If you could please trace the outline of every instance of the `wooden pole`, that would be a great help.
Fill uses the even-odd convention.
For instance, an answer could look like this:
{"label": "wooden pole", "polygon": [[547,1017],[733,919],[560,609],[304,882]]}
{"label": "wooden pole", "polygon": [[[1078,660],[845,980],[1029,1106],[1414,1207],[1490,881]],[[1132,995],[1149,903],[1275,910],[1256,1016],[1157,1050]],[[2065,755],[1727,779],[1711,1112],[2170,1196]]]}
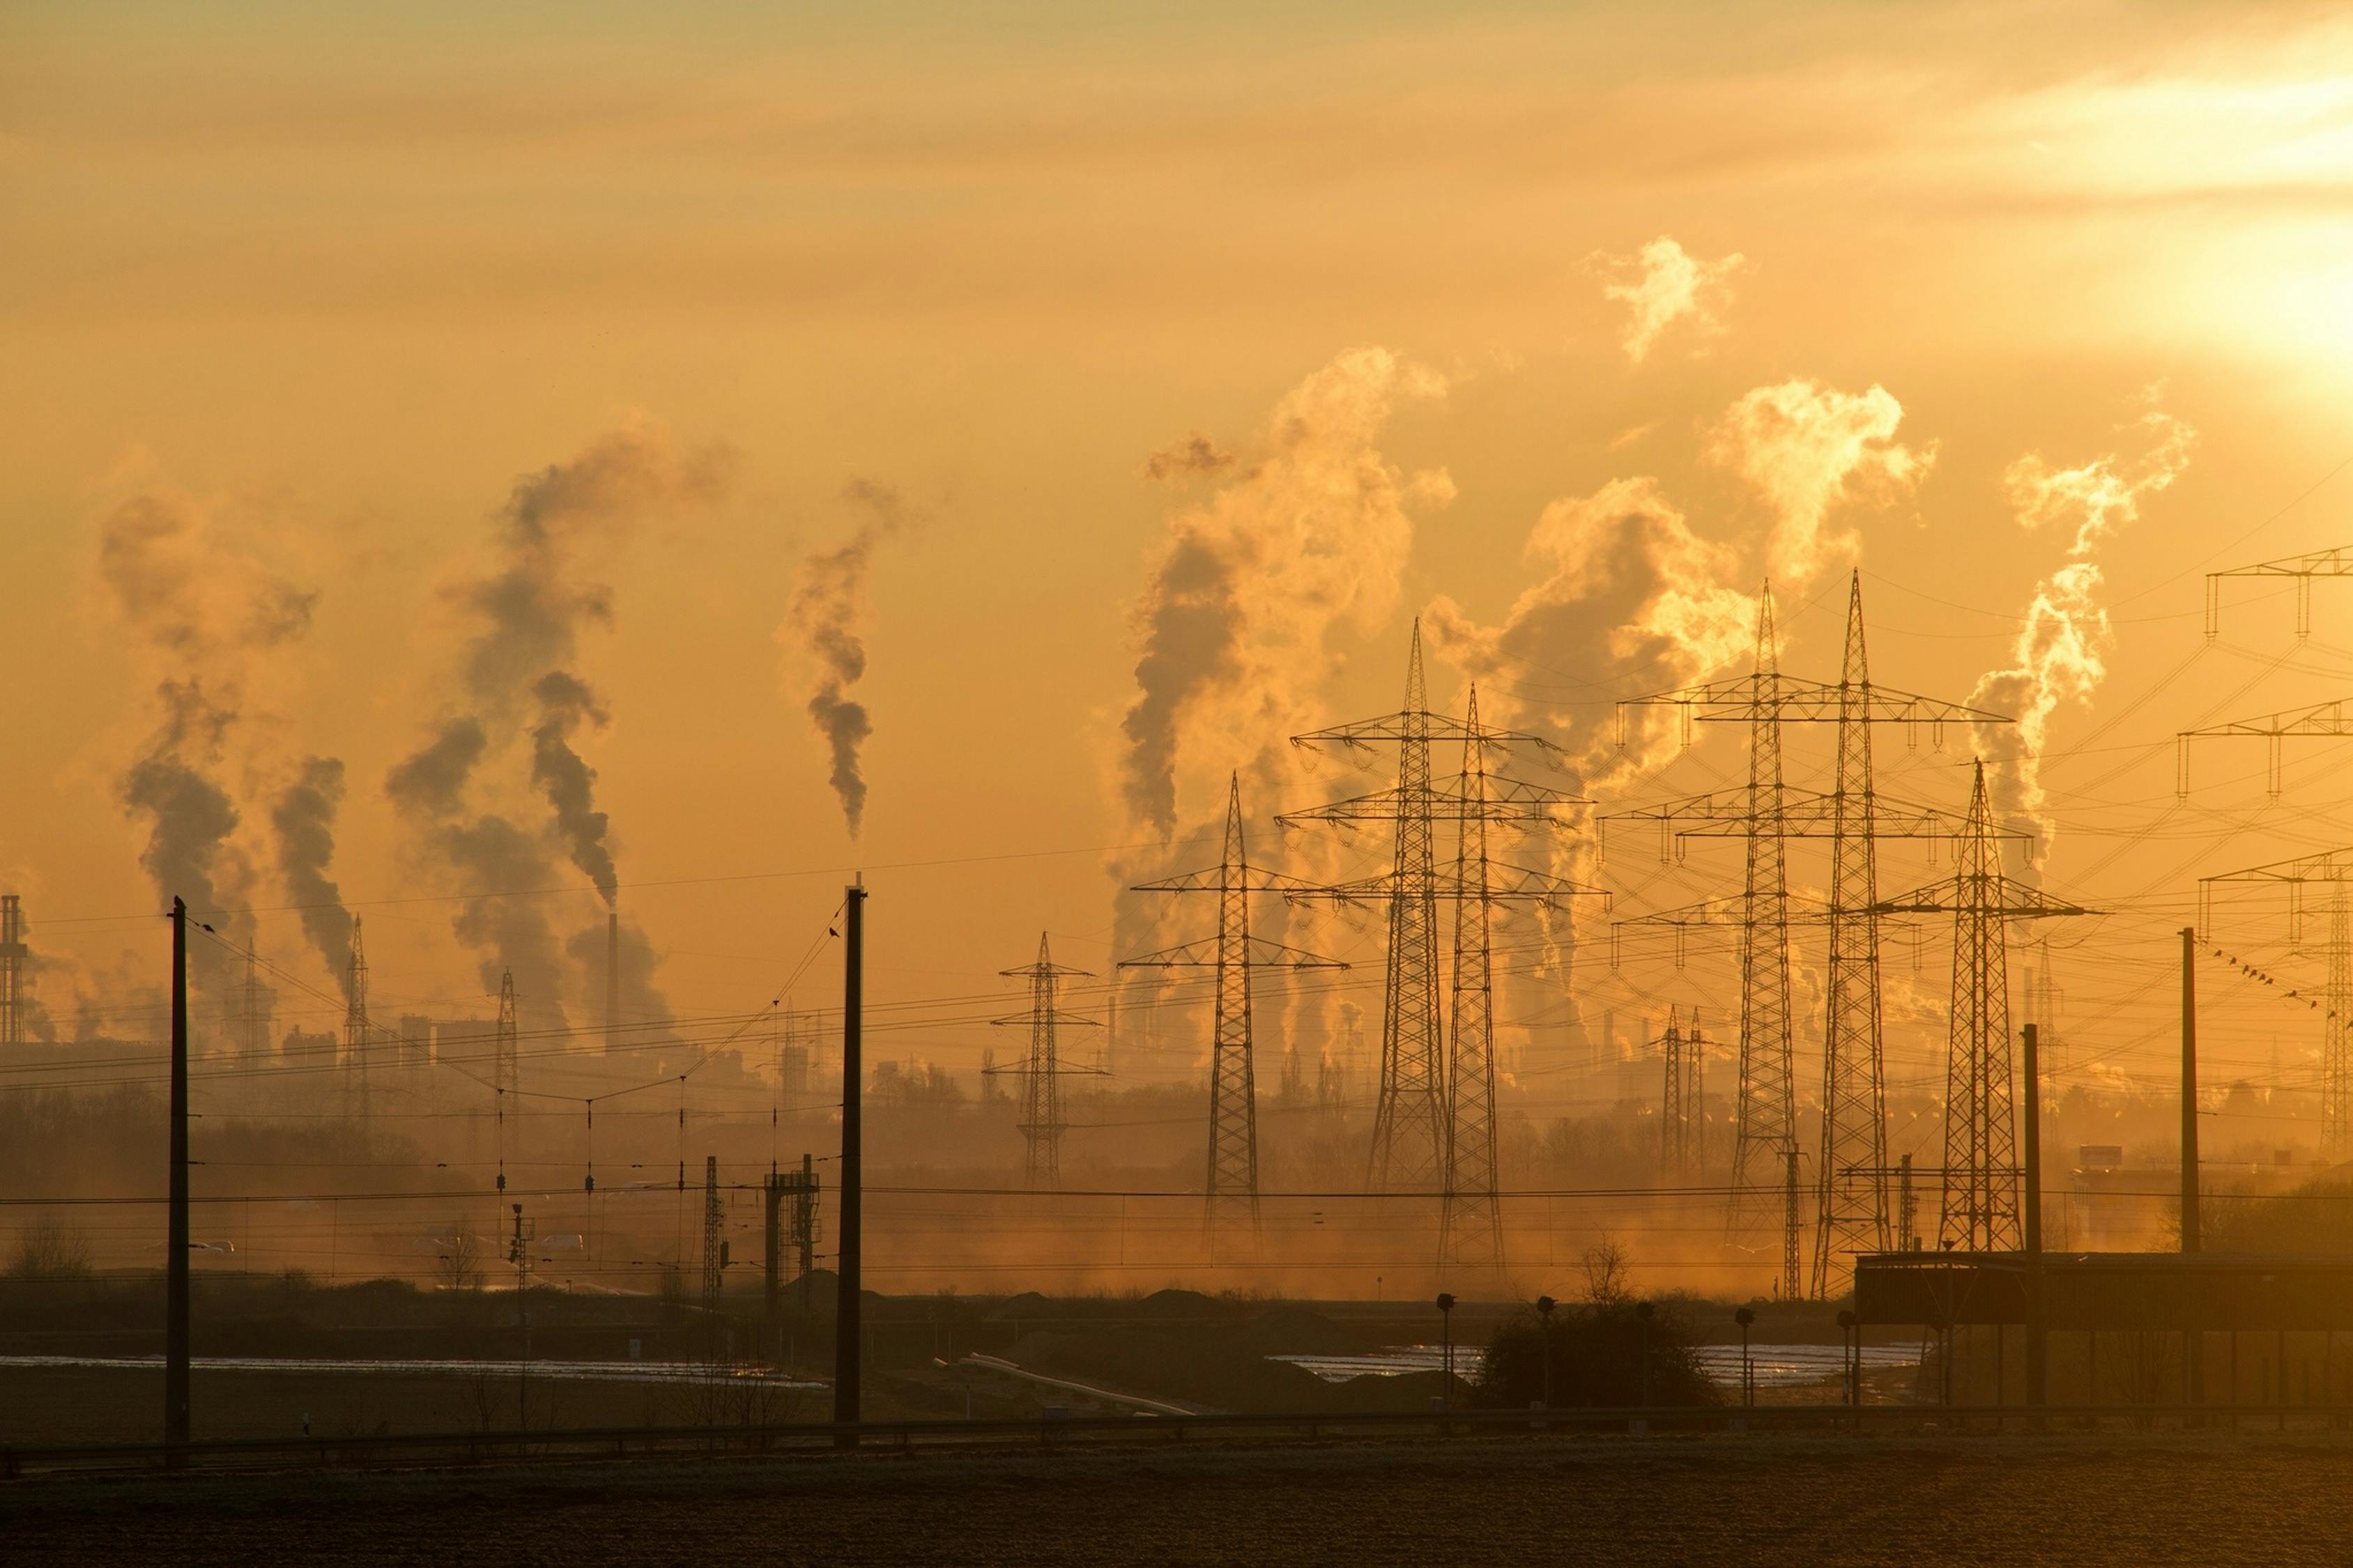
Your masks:
{"label": "wooden pole", "polygon": [[172,906],[171,1058],[169,1074],[169,1144],[165,1349],[164,1432],[167,1444],[186,1444],[191,1433],[190,1353],[190,1215],[188,1132],[188,1010],[186,935],[187,911],[184,900],[174,896]]}

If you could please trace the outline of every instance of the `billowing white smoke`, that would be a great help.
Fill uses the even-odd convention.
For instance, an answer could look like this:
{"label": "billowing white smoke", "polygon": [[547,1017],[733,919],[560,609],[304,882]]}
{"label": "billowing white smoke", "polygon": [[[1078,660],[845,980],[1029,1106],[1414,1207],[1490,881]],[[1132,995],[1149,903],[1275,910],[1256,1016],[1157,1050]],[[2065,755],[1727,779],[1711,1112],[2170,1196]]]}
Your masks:
{"label": "billowing white smoke", "polygon": [[[1133,822],[1168,847],[1115,858],[1114,950],[1123,958],[1160,944],[1166,931],[1197,932],[1214,910],[1178,910],[1166,897],[1126,891],[1133,881],[1216,862],[1229,776],[1239,771],[1245,818],[1256,826],[1296,800],[1287,738],[1326,720],[1321,694],[1336,661],[1328,643],[1336,627],[1377,628],[1396,609],[1418,509],[1449,503],[1454,488],[1443,469],[1406,474],[1386,458],[1377,443],[1398,403],[1444,396],[1445,378],[1378,347],[1344,353],[1282,396],[1247,451],[1230,454],[1198,434],[1147,463],[1146,477],[1164,481],[1217,481],[1207,497],[1175,512],[1146,590],[1134,607],[1137,691],[1123,717],[1115,764],[1117,784]],[[1321,1041],[1324,1021],[1319,1011],[1288,1020],[1288,1036],[1305,1049]],[[1283,910],[1260,910],[1262,936],[1284,941]],[[1264,865],[1279,851],[1261,830],[1252,837],[1252,861]],[[1130,991],[1123,1017],[1144,1017],[1143,996]],[[1405,645],[1398,639],[1396,673],[1402,680]]]}
{"label": "billowing white smoke", "polygon": [[[1197,817],[1221,808],[1230,771],[1255,772],[1320,714],[1320,693],[1335,663],[1328,637],[1341,623],[1373,629],[1394,611],[1414,528],[1409,507],[1445,505],[1455,491],[1443,469],[1406,475],[1384,458],[1377,440],[1398,400],[1442,396],[1445,379],[1377,347],[1350,351],[1311,375],[1275,405],[1254,456],[1202,502],[1176,513],[1147,591],[1135,607],[1137,692],[1123,719],[1118,781],[1132,819],[1168,837],[1182,816]],[[1227,465],[1221,455],[1188,471],[1216,474]]]}
{"label": "billowing white smoke", "polygon": [[1717,310],[1731,300],[1730,279],[1745,261],[1737,252],[1711,262],[1694,258],[1673,238],[1662,236],[1644,245],[1634,257],[1608,257],[1604,259],[1621,278],[1604,285],[1605,297],[1627,304],[1630,315],[1620,342],[1630,363],[1641,363],[1670,327],[1685,320],[1703,340],[1721,333],[1723,327]]}
{"label": "billowing white smoke", "polygon": [[1773,510],[1776,520],[1767,547],[1767,572],[1776,585],[1795,591],[1817,574],[1834,554],[1851,554],[1857,544],[1852,536],[1825,531],[1832,508],[1849,498],[1891,500],[1913,489],[1935,460],[1935,444],[1909,447],[1893,439],[1904,416],[1899,401],[1879,385],[1854,395],[1802,378],[1751,390],[1731,405],[1711,434],[1710,457],[1750,482]]}
{"label": "billowing white smoke", "polygon": [[[1664,762],[1675,742],[1672,725],[1635,723],[1625,752],[1617,750],[1616,715],[1606,697],[1679,687],[1744,661],[1752,648],[1756,599],[1734,584],[1741,571],[1736,549],[1699,538],[1651,477],[1615,479],[1590,495],[1556,500],[1546,508],[1529,534],[1525,555],[1546,574],[1519,596],[1502,625],[1490,628],[1474,626],[1450,599],[1440,598],[1424,615],[1439,653],[1482,684],[1484,711],[1550,740],[1567,751],[1575,784],[1590,790]],[[1563,685],[1562,675],[1608,672],[1609,688]]]}
{"label": "billowing white smoke", "polygon": [[[1530,533],[1525,553],[1546,575],[1521,595],[1500,626],[1475,626],[1449,598],[1436,601],[1423,616],[1439,653],[1480,683],[1483,720],[1545,737],[1566,751],[1569,787],[1588,795],[1614,793],[1625,781],[1665,763],[1679,744],[1675,725],[1641,709],[1630,711],[1627,749],[1619,750],[1615,711],[1608,698],[1677,688],[1745,663],[1753,647],[1756,600],[1734,584],[1741,569],[1736,549],[1701,539],[1651,477],[1613,480],[1589,496],[1560,500],[1547,507]],[[1545,920],[1550,967],[1566,980],[1573,931],[1565,913]],[[1556,843],[1554,870],[1594,880],[1590,859],[1565,838]],[[1578,679],[1583,672],[1608,673],[1607,686]]]}
{"label": "billowing white smoke", "polygon": [[874,547],[899,531],[905,520],[904,506],[894,490],[862,479],[847,487],[842,497],[864,514],[849,541],[833,550],[812,553],[803,563],[786,628],[803,646],[816,672],[806,709],[828,748],[830,763],[828,781],[837,795],[850,837],[860,835],[867,791],[860,749],[873,731],[869,709],[848,694],[865,674],[867,657],[858,623],[865,600],[865,581]]}
{"label": "billowing white smoke", "polygon": [[2054,468],[2037,452],[2021,458],[2005,470],[2004,489],[2022,529],[2073,528],[2066,562],[2036,584],[2008,664],[1979,678],[1969,704],[2015,718],[2015,725],[1977,725],[1976,749],[1989,763],[1989,783],[1996,808],[2008,822],[2033,833],[2027,851],[2030,867],[2039,868],[2046,857],[2052,831],[2039,769],[2052,719],[2064,702],[2088,702],[2105,679],[2113,636],[2107,610],[2098,600],[2105,576],[2094,556],[2103,540],[2137,519],[2143,500],[2168,488],[2186,468],[2196,434],[2189,426],[2153,406],[2129,426],[2147,440],[2147,449],[2130,460],[2109,453],[2071,468]]}

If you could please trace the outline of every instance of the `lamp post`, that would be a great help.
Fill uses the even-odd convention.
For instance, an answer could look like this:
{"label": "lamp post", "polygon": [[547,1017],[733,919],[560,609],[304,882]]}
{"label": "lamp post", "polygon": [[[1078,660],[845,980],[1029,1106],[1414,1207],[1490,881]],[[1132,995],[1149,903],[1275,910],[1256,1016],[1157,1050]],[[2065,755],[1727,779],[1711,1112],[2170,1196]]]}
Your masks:
{"label": "lamp post", "polygon": [[1650,1326],[1655,1310],[1653,1303],[1645,1300],[1636,1304],[1635,1311],[1639,1327],[1641,1405],[1646,1411],[1651,1405],[1651,1372],[1648,1347]]}
{"label": "lamp post", "polygon": [[1757,1316],[1752,1309],[1744,1306],[1737,1309],[1734,1315],[1742,1335],[1742,1388],[1744,1406],[1754,1406],[1754,1388],[1750,1345],[1750,1331]]}
{"label": "lamp post", "polygon": [[1435,1298],[1435,1305],[1441,1313],[1443,1365],[1441,1400],[1441,1409],[1451,1408],[1451,1398],[1453,1377],[1453,1362],[1451,1333],[1451,1313],[1457,1302],[1452,1293],[1441,1292]]}
{"label": "lamp post", "polygon": [[1553,1408],[1554,1395],[1552,1355],[1552,1317],[1556,1306],[1556,1300],[1548,1295],[1540,1295],[1534,1303],[1539,1318],[1539,1330],[1542,1358],[1542,1398],[1544,1409]]}

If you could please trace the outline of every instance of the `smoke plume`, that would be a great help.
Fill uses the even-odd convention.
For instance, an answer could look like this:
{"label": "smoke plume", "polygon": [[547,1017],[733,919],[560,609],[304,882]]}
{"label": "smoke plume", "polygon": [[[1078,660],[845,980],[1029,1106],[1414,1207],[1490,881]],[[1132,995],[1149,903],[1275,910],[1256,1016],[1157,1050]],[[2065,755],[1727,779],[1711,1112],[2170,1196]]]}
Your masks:
{"label": "smoke plume", "polygon": [[572,732],[584,720],[601,729],[608,721],[592,691],[577,679],[559,669],[544,676],[533,686],[543,718],[533,732],[533,780],[542,790],[554,814],[556,831],[567,845],[572,863],[596,885],[608,909],[617,900],[617,879],[614,862],[606,844],[607,815],[593,808],[593,787],[596,773],[568,744]]}
{"label": "smoke plume", "polygon": [[335,881],[328,875],[334,851],[333,826],[344,794],[344,765],[337,759],[312,757],[303,763],[298,777],[278,797],[270,812],[280,875],[300,914],[304,932],[327,968],[348,986],[348,964],[354,923]]}
{"label": "smoke plume", "polygon": [[1261,437],[1261,453],[1199,505],[1178,513],[1134,618],[1139,647],[1135,694],[1123,720],[1119,782],[1131,817],[1166,837],[1176,831],[1183,774],[1199,788],[1182,804],[1188,814],[1221,808],[1228,773],[1254,766],[1316,716],[1319,691],[1336,663],[1326,641],[1339,623],[1374,628],[1394,609],[1414,527],[1407,508],[1451,501],[1454,485],[1442,469],[1406,476],[1384,458],[1376,442],[1398,400],[1443,396],[1445,379],[1377,347],[1351,351],[1315,372],[1275,405]]}
{"label": "smoke plume", "polygon": [[1694,330],[1704,338],[1718,335],[1724,329],[1716,309],[1730,300],[1730,278],[1745,262],[1737,252],[1710,263],[1690,256],[1675,239],[1662,236],[1646,244],[1634,257],[1610,257],[1604,259],[1624,279],[1605,284],[1604,296],[1629,306],[1629,318],[1620,341],[1630,363],[1641,364],[1663,333],[1677,321],[1688,319]]}
{"label": "smoke plume", "polygon": [[[417,748],[386,773],[385,791],[408,821],[417,849],[472,900],[452,919],[455,935],[476,952],[486,990],[510,967],[535,1006],[552,1006],[565,976],[560,945],[545,915],[531,900],[503,895],[546,888],[557,878],[556,848],[593,882],[609,908],[618,888],[607,815],[595,805],[596,773],[573,745],[583,722],[598,729],[610,722],[607,710],[575,669],[584,632],[614,624],[613,591],[592,574],[595,561],[616,549],[649,513],[711,502],[723,490],[731,463],[723,448],[680,452],[659,428],[638,422],[595,439],[570,458],[520,479],[492,521],[489,563],[459,579],[448,594],[468,624],[454,704]],[[541,830],[518,825],[506,762],[511,737],[530,740],[529,780],[548,813]],[[493,797],[480,808],[470,804],[477,793]]]}
{"label": "smoke plume", "polygon": [[1841,393],[1808,379],[1755,388],[1731,405],[1714,430],[1709,455],[1749,482],[1771,507],[1777,520],[1767,544],[1767,570],[1772,580],[1796,590],[1820,572],[1833,554],[1851,554],[1857,545],[1852,536],[1826,534],[1825,522],[1833,506],[1857,494],[1892,500],[1915,487],[1934,461],[1935,443],[1910,448],[1893,440],[1904,415],[1898,400],[1876,384],[1860,395]]}
{"label": "smoke plume", "polygon": [[2004,472],[2004,490],[2021,528],[2073,527],[2066,562],[2036,584],[2008,665],[1980,677],[1969,704],[2015,718],[2012,725],[1979,724],[1975,737],[1978,752],[1989,763],[1989,784],[1996,809],[2010,823],[2032,832],[2026,857],[2031,869],[2043,864],[2052,833],[2039,769],[2052,719],[2063,702],[2088,703],[2105,679],[2113,634],[2107,610],[2098,600],[2105,578],[2095,555],[2101,542],[2137,519],[2143,500],[2168,488],[2187,467],[2196,431],[2152,405],[2158,389],[2151,389],[2152,406],[2128,427],[2144,435],[2148,447],[2130,461],[2110,453],[2072,468],[2054,468],[2037,452],[2020,458]]}
{"label": "smoke plume", "polygon": [[[146,493],[124,502],[100,521],[96,574],[135,652],[154,670],[155,726],[117,784],[125,811],[146,826],[146,841],[139,858],[164,900],[179,895],[235,941],[251,940],[250,912],[223,912],[222,905],[244,892],[242,867],[228,844],[241,819],[226,780],[230,738],[244,717],[248,686],[262,657],[306,634],[317,595],[280,575],[227,539],[210,515],[184,500]],[[198,985],[209,988],[220,980],[220,953],[211,944],[199,944],[192,962]]]}
{"label": "smoke plume", "polygon": [[837,795],[851,837],[860,831],[867,792],[859,749],[873,731],[868,709],[847,694],[866,672],[866,652],[858,627],[869,564],[875,546],[899,531],[906,520],[903,505],[894,490],[860,479],[845,489],[842,498],[865,514],[849,541],[835,550],[812,554],[804,562],[790,611],[790,624],[816,668],[816,681],[806,709],[830,752],[829,784]]}

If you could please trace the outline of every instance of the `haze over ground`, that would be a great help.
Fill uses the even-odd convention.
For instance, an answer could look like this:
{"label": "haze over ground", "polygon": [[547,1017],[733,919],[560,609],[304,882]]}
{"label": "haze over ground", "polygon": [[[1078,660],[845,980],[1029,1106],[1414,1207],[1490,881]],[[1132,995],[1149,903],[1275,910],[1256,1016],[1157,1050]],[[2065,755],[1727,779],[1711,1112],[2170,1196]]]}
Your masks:
{"label": "haze over ground", "polygon": [[[2191,918],[2196,878],[2339,841],[2338,751],[2292,748],[2276,805],[2256,744],[2199,752],[2189,799],[2175,798],[2175,731],[2338,695],[2353,595],[2324,584],[2300,648],[2282,595],[2233,590],[2217,644],[2204,644],[2201,572],[2346,542],[2352,28],[2320,5],[1651,7],[1634,14],[1009,10],[319,13],[293,6],[16,8],[0,26],[0,419],[15,437],[0,482],[11,670],[0,881],[26,897],[52,1026],[153,1037],[163,881],[202,874],[232,931],[319,994],[281,999],[280,1026],[333,1027],[337,932],[294,910],[321,875],[365,921],[377,1011],[485,1012],[501,966],[578,1021],[596,1016],[606,883],[632,933],[634,1005],[693,1020],[755,1012],[816,939],[853,868],[875,889],[871,991],[880,1004],[996,995],[1042,931],[1084,968],[1200,928],[1113,896],[1135,874],[1198,862],[1233,769],[1261,818],[1359,783],[1297,764],[1288,734],[1396,705],[1409,619],[1423,616],[1437,696],[1563,741],[1586,794],[1634,802],[1737,778],[1736,736],[1615,749],[1609,701],[1746,665],[1753,594],[1771,574],[1789,669],[1833,678],[1849,568],[1860,567],[1881,682],[2036,717],[2000,804],[2047,838],[2036,873],[2105,914],[2052,935],[2068,996],[2056,1087],[2161,1088],[2169,1069],[2171,932]],[[1728,1022],[1736,988],[1722,950],[1678,971],[1655,940],[1609,969],[1600,917],[1515,951],[1500,1035],[1530,1113],[1604,1009],[1625,1037],[1672,1000]],[[2263,1090],[2309,1088],[2320,1025],[2257,988],[2212,994],[2209,1075]],[[1890,1082],[1930,1093],[1942,1078],[1946,932],[1931,928],[1919,967],[1889,963]],[[1729,890],[1737,860],[1703,847],[1672,869],[1633,842],[1561,862],[1620,889],[1620,916]],[[1957,809],[1975,737],[1880,742],[1884,789]],[[1339,996],[1378,1010],[1377,927],[1299,915],[1293,937],[1358,962]],[[2319,970],[2258,900],[2218,932],[2292,985]],[[1004,1039],[967,1004],[906,1049],[962,1074]],[[1126,1069],[1135,1080],[1198,1079],[1207,1044],[1173,1026]],[[1293,846],[1320,874],[1377,865],[1379,844]],[[1820,782],[1828,739],[1792,741],[1792,779]],[[1882,886],[1909,888],[1935,868],[1891,847]],[[563,896],[454,905],[449,895],[552,887]]]}

